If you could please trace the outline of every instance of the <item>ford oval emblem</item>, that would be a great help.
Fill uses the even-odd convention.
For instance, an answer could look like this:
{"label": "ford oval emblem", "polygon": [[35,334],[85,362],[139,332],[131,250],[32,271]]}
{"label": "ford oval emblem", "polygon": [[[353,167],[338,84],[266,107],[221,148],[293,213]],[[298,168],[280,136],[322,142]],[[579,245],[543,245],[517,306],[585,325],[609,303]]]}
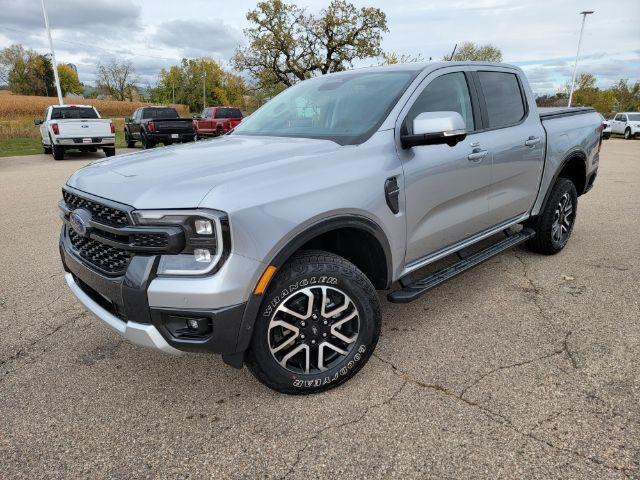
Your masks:
{"label": "ford oval emblem", "polygon": [[70,213],[69,218],[69,222],[74,231],[81,236],[87,236],[89,230],[89,226],[90,214],[87,210],[81,209],[77,209]]}

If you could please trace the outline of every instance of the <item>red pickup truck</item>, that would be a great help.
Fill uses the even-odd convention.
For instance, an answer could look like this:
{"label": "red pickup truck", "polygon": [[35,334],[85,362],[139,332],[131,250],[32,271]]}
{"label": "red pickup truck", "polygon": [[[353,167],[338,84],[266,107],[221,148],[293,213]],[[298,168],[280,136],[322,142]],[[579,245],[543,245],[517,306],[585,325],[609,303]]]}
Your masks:
{"label": "red pickup truck", "polygon": [[242,120],[243,116],[240,109],[232,107],[206,107],[200,115],[194,116],[193,123],[194,129],[198,137],[218,136],[226,133],[237,126]]}

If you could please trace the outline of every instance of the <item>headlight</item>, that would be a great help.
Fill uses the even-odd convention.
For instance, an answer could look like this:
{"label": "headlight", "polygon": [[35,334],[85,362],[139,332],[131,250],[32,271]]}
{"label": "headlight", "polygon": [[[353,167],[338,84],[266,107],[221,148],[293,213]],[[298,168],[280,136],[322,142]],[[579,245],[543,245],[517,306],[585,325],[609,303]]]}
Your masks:
{"label": "headlight", "polygon": [[159,262],[157,275],[201,275],[210,273],[224,261],[225,252],[228,252],[230,240],[228,232],[228,220],[225,213],[213,210],[140,210],[132,212],[135,223],[139,225],[152,226],[169,225],[182,227],[185,235],[185,247],[181,253],[176,255],[162,255]]}

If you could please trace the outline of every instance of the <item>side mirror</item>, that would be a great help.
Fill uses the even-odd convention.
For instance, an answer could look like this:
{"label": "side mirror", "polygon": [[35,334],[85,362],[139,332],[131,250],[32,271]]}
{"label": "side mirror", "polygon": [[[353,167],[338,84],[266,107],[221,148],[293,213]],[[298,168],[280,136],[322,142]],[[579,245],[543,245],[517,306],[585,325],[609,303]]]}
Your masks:
{"label": "side mirror", "polygon": [[458,112],[448,111],[442,111],[438,112],[424,112],[418,115],[413,121],[413,134],[407,134],[405,133],[401,134],[401,143],[404,150],[415,146],[441,144],[445,144],[453,146],[466,138],[466,124],[464,119]]}
{"label": "side mirror", "polygon": [[37,126],[42,124],[43,122],[43,120],[41,119],[34,119],[33,122],[34,125]]}

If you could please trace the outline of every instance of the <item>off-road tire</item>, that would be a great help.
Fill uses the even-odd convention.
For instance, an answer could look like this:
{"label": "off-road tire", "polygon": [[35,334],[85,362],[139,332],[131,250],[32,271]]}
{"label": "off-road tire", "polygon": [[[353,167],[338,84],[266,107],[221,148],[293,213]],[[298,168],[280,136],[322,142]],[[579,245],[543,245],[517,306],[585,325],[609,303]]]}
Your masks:
{"label": "off-road tire", "polygon": [[[532,239],[528,240],[526,244],[527,248],[534,252],[549,255],[555,254],[561,251],[566,245],[571,235],[575,222],[577,211],[577,192],[573,182],[565,178],[559,178],[553,188],[544,209],[542,213],[528,222],[526,226],[533,228],[537,234]],[[570,222],[565,235],[561,235],[560,240],[554,238],[554,224],[558,217],[564,197],[570,199],[572,207]]]}
{"label": "off-road tire", "polygon": [[[285,394],[308,394],[321,392],[340,385],[352,377],[365,365],[375,349],[380,334],[381,314],[379,302],[375,289],[367,277],[354,265],[342,257],[318,249],[298,252],[282,268],[270,285],[261,305],[255,324],[251,344],[246,357],[246,363],[249,369],[258,380],[270,388]],[[301,296],[304,291],[310,291],[319,296],[319,302],[323,303],[327,291],[344,295],[345,303],[348,298],[356,309],[358,321],[357,337],[351,343],[346,355],[335,357],[332,364],[322,371],[294,372],[282,365],[271,352],[269,324],[280,306]],[[319,344],[309,345],[311,358],[317,361]],[[309,317],[307,321],[317,321],[318,329],[325,320],[333,321],[327,317],[319,316],[316,320],[314,312],[314,320]],[[311,344],[310,334],[304,341],[299,334],[295,342]],[[330,336],[325,340],[339,342]],[[302,321],[297,323],[302,333]],[[330,318],[338,318],[339,313]],[[317,342],[324,343],[321,337]],[[357,335],[353,333],[351,339]]]}
{"label": "off-road tire", "polygon": [[53,145],[52,150],[53,158],[56,160],[63,160],[64,158],[64,147]]}

